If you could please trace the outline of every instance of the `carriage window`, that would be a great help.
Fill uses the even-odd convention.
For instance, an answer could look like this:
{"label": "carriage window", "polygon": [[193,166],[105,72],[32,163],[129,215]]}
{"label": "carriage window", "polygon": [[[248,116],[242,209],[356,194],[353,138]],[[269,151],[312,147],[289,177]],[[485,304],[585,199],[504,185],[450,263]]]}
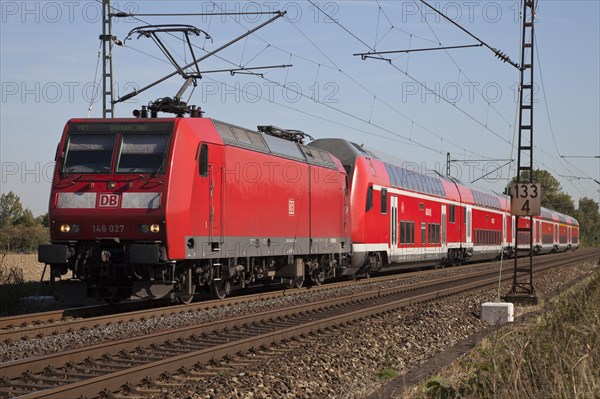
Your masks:
{"label": "carriage window", "polygon": [[199,174],[204,177],[208,176],[208,146],[204,143],[201,147],[199,159]]}
{"label": "carriage window", "polygon": [[366,204],[366,211],[368,211],[372,209],[373,205],[373,187],[368,187],[367,193]]}
{"label": "carriage window", "polygon": [[162,171],[164,164],[169,135],[157,134],[124,134],[122,138],[119,158],[117,164],[116,172],[123,173],[157,173]]}
{"label": "carriage window", "polygon": [[454,205],[450,205],[449,220],[450,223],[455,223],[456,219],[456,206]]}
{"label": "carriage window", "polygon": [[429,224],[428,227],[428,243],[431,244],[439,244],[440,242],[440,225],[438,224]]}
{"label": "carriage window", "polygon": [[110,134],[90,135],[74,134],[70,134],[63,166],[63,172],[68,173],[109,173],[111,170],[111,163],[116,134]]}
{"label": "carriage window", "polygon": [[401,244],[405,244],[406,242],[406,234],[405,225],[405,221],[401,221],[400,224],[400,242]]}
{"label": "carriage window", "polygon": [[387,190],[386,188],[382,188],[381,193],[381,212],[382,214],[386,214],[387,212]]}

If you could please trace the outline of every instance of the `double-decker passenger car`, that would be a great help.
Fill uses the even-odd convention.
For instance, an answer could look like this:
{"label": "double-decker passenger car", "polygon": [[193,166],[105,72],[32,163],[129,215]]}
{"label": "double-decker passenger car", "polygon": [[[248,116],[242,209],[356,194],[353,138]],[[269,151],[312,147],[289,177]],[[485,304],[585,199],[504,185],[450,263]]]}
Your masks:
{"label": "double-decker passenger car", "polygon": [[[568,250],[576,250],[579,246],[579,224],[577,220],[569,216],[546,208],[542,208],[541,216],[534,218],[533,238],[534,252],[537,254],[545,254],[555,252],[564,252]],[[519,240],[519,250],[529,250],[529,237],[527,232],[521,232]],[[528,228],[530,224],[528,219],[523,218],[519,220],[519,227]]]}
{"label": "double-decker passenger car", "polygon": [[[515,253],[514,246],[515,218],[510,215],[510,202],[507,197],[485,190],[466,186],[453,179],[444,177],[434,172],[425,174],[408,167],[382,161],[377,156],[358,145],[342,139],[320,139],[309,144],[330,152],[340,159],[350,178],[350,199],[352,214],[352,272],[365,272],[376,271],[388,265],[405,263],[426,265],[459,264],[467,260],[491,259],[502,255],[511,256]],[[534,232],[534,244],[538,253],[577,248],[578,225],[576,220],[556,212],[544,209],[541,217],[535,218],[535,223],[546,231],[551,228],[554,233],[552,241],[538,239]],[[519,233],[519,248],[529,248],[528,233]],[[519,227],[528,227],[528,219],[520,218]]]}

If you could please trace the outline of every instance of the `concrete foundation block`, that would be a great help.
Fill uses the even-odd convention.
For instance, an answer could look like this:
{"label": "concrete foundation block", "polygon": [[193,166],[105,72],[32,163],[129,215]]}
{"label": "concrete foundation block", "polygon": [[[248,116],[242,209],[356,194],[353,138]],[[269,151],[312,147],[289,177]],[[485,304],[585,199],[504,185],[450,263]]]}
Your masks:
{"label": "concrete foundation block", "polygon": [[482,304],[481,311],[481,319],[491,324],[503,324],[514,321],[514,307],[512,303],[502,302],[488,302]]}

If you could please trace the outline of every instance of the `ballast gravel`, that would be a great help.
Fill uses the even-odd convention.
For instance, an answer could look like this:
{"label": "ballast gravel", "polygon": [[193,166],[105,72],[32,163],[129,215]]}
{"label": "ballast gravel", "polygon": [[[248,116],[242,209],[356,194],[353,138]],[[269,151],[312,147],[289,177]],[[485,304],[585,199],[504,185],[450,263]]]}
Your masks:
{"label": "ballast gravel", "polygon": [[[183,387],[169,390],[154,398],[216,399],[240,398],[322,398],[355,399],[368,397],[380,387],[384,381],[379,377],[387,372],[397,373],[400,378],[408,371],[422,364],[435,355],[488,326],[479,319],[480,304],[497,298],[497,287],[470,292],[460,297],[452,297],[424,304],[411,306],[379,316],[287,342],[265,350],[241,355],[233,359],[220,361],[214,365],[200,368],[197,373],[208,372],[212,369],[219,371],[193,381],[182,378]],[[539,297],[553,296],[567,282],[582,278],[598,268],[596,261],[587,261],[545,272],[536,276],[536,286]],[[502,284],[501,293],[510,291],[510,284]],[[171,378],[166,383],[174,382]]]}
{"label": "ballast gravel", "polygon": [[443,269],[405,276],[399,275],[397,279],[382,281],[376,281],[342,287],[314,291],[308,290],[304,293],[231,305],[227,306],[149,318],[145,320],[138,320],[100,326],[90,329],[73,331],[62,334],[9,342],[0,342],[0,361],[4,362],[51,353],[139,336],[176,328],[204,324],[215,321],[223,320],[236,316],[252,314],[304,304],[318,301],[372,290],[412,284],[434,279],[470,273],[474,270],[491,270],[498,267],[496,263],[488,263],[469,268],[451,268]]}
{"label": "ballast gravel", "polygon": [[[434,302],[406,307],[401,310],[304,337],[245,354],[194,370],[193,377],[169,376],[169,388],[164,388],[156,398],[214,399],[233,398],[364,398],[381,386],[380,376],[390,372],[401,375],[457,342],[487,327],[478,317],[481,303],[497,299],[497,286],[489,289],[469,292],[460,297],[445,298]],[[361,285],[306,293],[206,310],[124,323],[64,334],[1,344],[2,362],[104,342],[190,325],[299,304],[371,289],[374,285]],[[558,268],[536,275],[536,288],[540,296],[554,294],[564,283],[584,276],[597,268],[596,261],[586,261]],[[429,273],[389,281],[372,283],[383,288],[392,285],[409,284],[433,278]],[[438,271],[435,278],[469,272],[451,268]],[[487,264],[476,269],[497,268],[497,264]],[[501,286],[501,292],[508,292],[509,284]],[[510,266],[505,266],[505,273],[510,273]],[[181,386],[172,385],[176,380]]]}

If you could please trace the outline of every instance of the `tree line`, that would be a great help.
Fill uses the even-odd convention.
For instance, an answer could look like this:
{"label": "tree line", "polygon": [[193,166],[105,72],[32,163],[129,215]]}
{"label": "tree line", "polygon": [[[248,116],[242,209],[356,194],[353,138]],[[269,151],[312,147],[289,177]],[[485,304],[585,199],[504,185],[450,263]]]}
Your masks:
{"label": "tree line", "polygon": [[[541,206],[545,207],[573,217],[577,219],[580,225],[580,242],[582,246],[593,247],[600,247],[600,221],[599,204],[591,198],[584,197],[580,198],[577,209],[571,196],[563,191],[559,181],[550,173],[545,170],[534,170],[533,177],[533,182],[541,184],[542,197]],[[528,181],[527,171],[521,174],[521,181]],[[516,177],[511,180],[516,183]],[[509,192],[507,187],[505,193]]]}
{"label": "tree line", "polygon": [[11,191],[10,193],[0,195],[0,252],[35,252],[39,244],[47,243],[49,241],[48,214],[41,215],[35,218],[30,209],[24,208],[19,197]]}

